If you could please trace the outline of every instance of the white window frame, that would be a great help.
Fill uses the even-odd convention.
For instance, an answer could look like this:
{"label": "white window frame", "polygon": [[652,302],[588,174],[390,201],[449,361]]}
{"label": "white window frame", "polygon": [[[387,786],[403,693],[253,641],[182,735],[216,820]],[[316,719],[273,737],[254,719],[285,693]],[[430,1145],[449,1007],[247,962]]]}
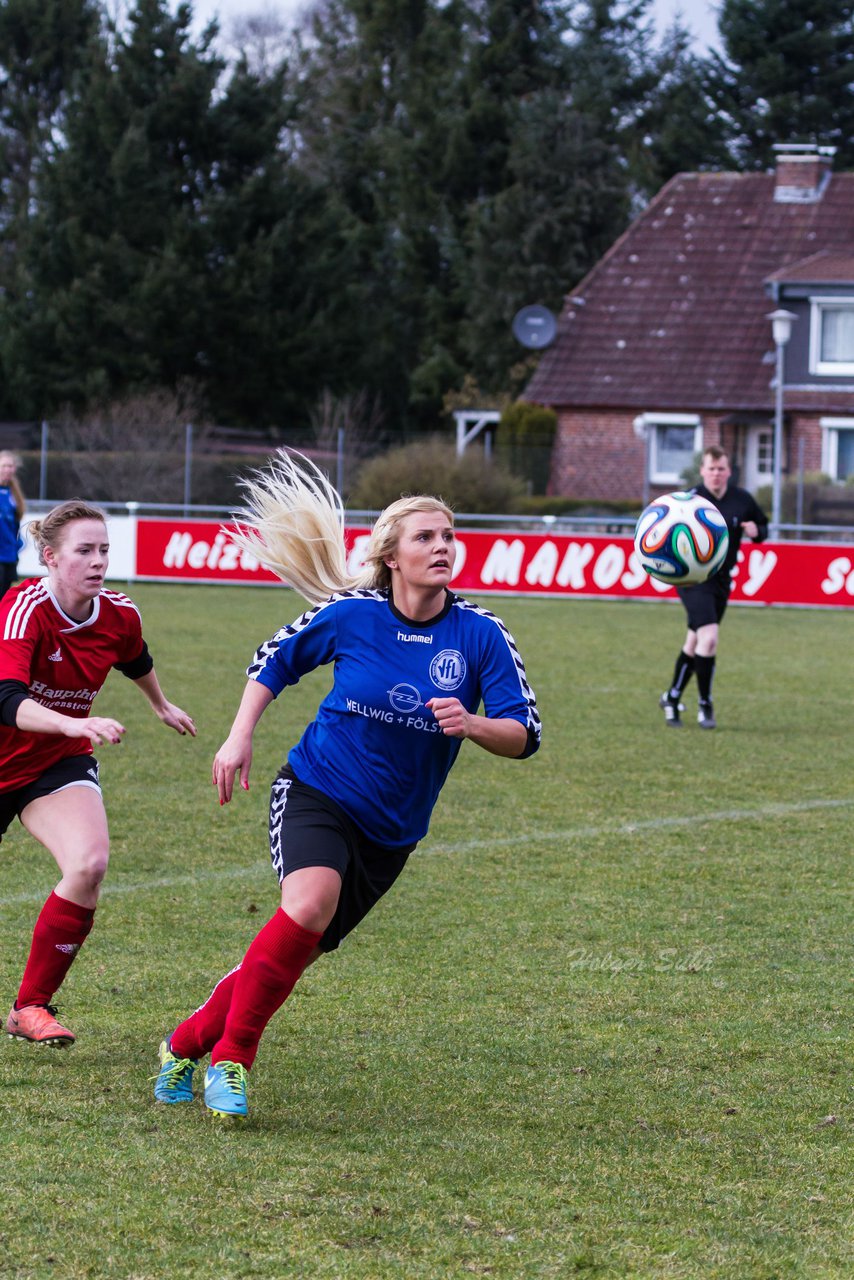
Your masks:
{"label": "white window frame", "polygon": [[[745,438],[744,449],[743,474],[752,478],[749,483],[746,479],[741,482],[750,488],[772,483],[773,479],[774,426],[772,421],[755,423],[748,425]],[[765,458],[768,464],[767,469],[759,465],[761,460],[760,441],[761,436],[767,437],[767,449]]]}
{"label": "white window frame", "polygon": [[822,361],[821,356],[821,340],[824,309],[843,310],[854,310],[854,298],[846,297],[823,297],[819,296],[810,298],[810,332],[809,365],[810,373],[818,376],[839,375],[854,375],[854,361]]}
{"label": "white window frame", "polygon": [[639,415],[635,420],[635,428],[638,434],[645,437],[647,446],[648,480],[652,485],[669,485],[682,483],[681,474],[659,469],[657,454],[657,427],[680,426],[694,429],[693,456],[703,448],[703,431],[700,415],[688,414],[646,412]]}
{"label": "white window frame", "polygon": [[840,431],[854,431],[854,417],[823,417],[818,420],[822,432],[821,469],[835,481],[839,481],[838,470],[838,447]]}

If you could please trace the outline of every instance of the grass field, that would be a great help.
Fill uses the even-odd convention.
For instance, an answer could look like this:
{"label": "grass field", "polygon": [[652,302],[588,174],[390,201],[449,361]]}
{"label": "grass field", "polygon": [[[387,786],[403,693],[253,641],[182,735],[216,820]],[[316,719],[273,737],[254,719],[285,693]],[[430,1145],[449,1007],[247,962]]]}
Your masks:
{"label": "grass field", "polygon": [[[523,766],[465,747],[436,811],[432,830],[394,891],[336,954],[311,969],[267,1032],[250,1083],[250,1121],[222,1129],[195,1105],[158,1109],[150,1097],[158,1042],[236,960],[278,900],[265,846],[268,782],[329,682],[323,671],[281,698],[260,724],[250,793],[220,810],[209,782],[210,759],[228,730],[254,645],[301,611],[298,598],[281,590],[142,586],[134,590],[165,691],[197,717],[199,739],[185,742],[162,728],[129,682],[113,675],[97,705],[130,726],[123,746],[99,751],[114,852],[95,931],[62,990],[59,1007],[80,1038],[66,1053],[4,1040],[1,1049],[3,1198],[0,1274],[24,1278],[317,1277],[321,1280],[462,1277],[850,1277],[854,1274],[851,1118],[851,824],[854,801],[850,613],[732,609],[723,628],[716,691],[719,731],[666,730],[656,704],[682,639],[682,610],[657,604],[499,600],[496,607],[516,635],[542,706],[544,748]],[[12,1002],[38,908],[54,881],[53,861],[15,825],[0,847],[1,987]]]}

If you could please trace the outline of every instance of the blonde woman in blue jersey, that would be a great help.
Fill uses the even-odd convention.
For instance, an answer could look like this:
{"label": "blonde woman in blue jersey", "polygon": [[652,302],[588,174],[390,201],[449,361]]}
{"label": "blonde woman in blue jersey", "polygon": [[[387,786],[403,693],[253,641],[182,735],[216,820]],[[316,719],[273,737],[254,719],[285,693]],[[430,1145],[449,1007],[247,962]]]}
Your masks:
{"label": "blonde woman in blue jersey", "polygon": [[269,826],[271,857],[281,885],[281,906],[252,942],[242,962],[219,982],[209,998],[161,1044],[155,1098],[167,1104],[193,1100],[193,1073],[202,1055],[211,1054],[204,1085],[204,1105],[217,1116],[246,1116],[246,1085],[263,1031],[308,964],[337,946],[394,882],[427,829],[439,792],[465,738],[495,755],[522,759],[534,754],[540,743],[540,723],[534,695],[512,637],[498,617],[449,591],[456,551],[452,511],[436,497],[405,497],[390,505],[375,522],[362,574],[348,574],[341,501],[323,474],[305,459],[297,461],[281,451],[271,468],[246,482],[247,505],[240,518],[238,541],[309,600],[311,608],[257,649],[232,730],[213,761],[212,779],[222,805],[231,801],[236,781],[248,791],[254,729],[268,706],[282,691],[319,666],[333,663],[334,684],[272,785]]}

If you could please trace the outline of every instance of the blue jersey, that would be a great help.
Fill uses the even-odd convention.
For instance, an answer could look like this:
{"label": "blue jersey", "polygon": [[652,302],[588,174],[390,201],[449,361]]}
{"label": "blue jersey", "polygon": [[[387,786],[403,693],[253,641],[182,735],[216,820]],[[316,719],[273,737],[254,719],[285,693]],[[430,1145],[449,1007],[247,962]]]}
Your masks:
{"label": "blue jersey", "polygon": [[0,563],[12,564],[17,562],[20,547],[19,530],[20,519],[15,500],[8,486],[0,486]]}
{"label": "blue jersey", "polygon": [[537,750],[540,740],[540,721],[534,696],[512,636],[497,616],[448,591],[443,612],[428,623],[413,623],[397,611],[386,590],[343,591],[311,609],[260,647],[246,673],[276,694],[322,664],[334,663],[333,685],[296,747],[289,752],[289,764],[301,781],[330,796],[375,843],[390,847],[412,845],[425,835],[438,795],[461,746],[461,740],[444,735],[426,704],[433,697],[455,697],[473,714],[482,702],[488,718],[513,718],[529,731],[524,757]]}

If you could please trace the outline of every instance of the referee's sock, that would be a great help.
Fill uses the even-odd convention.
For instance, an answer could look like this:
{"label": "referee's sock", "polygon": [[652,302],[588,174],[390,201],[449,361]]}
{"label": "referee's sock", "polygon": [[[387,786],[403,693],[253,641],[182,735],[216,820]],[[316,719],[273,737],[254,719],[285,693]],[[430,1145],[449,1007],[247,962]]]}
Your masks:
{"label": "referee's sock", "polygon": [[238,971],[223,1034],[211,1051],[211,1063],[226,1061],[240,1063],[248,1069],[252,1067],[261,1037],[269,1021],[290,993],[323,934],[304,929],[280,907],[251,944]]}
{"label": "referee's sock", "polygon": [[669,700],[674,703],[678,703],[684,690],[688,683],[695,668],[696,659],[682,650],[676,661],[672,683],[667,695]]}
{"label": "referee's sock", "polygon": [[83,907],[52,892],[42,908],[34,929],[30,951],[15,1005],[20,1008],[30,1005],[46,1005],[60,987],[80,948],[91,930],[95,913],[94,908]]}
{"label": "referee's sock", "polygon": [[707,656],[695,655],[694,662],[698,686],[699,698],[700,702],[711,702],[712,696],[712,688],[715,666],[715,655]]}

